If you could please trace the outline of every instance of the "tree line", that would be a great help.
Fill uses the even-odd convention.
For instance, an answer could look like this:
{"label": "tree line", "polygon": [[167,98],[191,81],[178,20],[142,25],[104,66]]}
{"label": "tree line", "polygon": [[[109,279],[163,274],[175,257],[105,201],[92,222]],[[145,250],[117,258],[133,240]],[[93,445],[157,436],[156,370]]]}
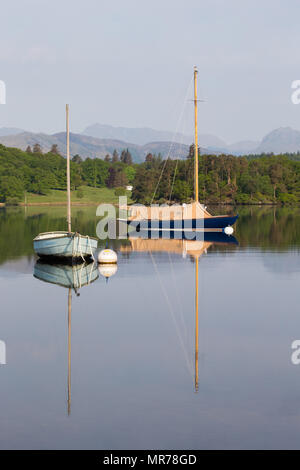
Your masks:
{"label": "tree line", "polygon": [[[199,154],[199,199],[205,203],[214,203],[246,204],[267,203],[296,204],[300,202],[300,162],[296,154],[264,155],[236,157],[231,155],[203,155]],[[123,192],[128,184],[133,186],[132,198],[135,202],[148,204],[152,201],[162,203],[170,201],[182,203],[191,201],[194,196],[194,149],[191,145],[186,159],[178,160],[169,159],[165,160],[159,155],[148,153],[143,163],[134,163],[128,149],[124,149],[120,154],[115,150],[112,155],[106,155],[104,159],[87,157],[84,161],[79,155],[72,156],[71,167],[71,189],[77,191],[80,198],[80,188],[85,185],[97,188],[108,187]],[[50,152],[43,153],[40,145],[36,144],[32,147],[28,147],[25,152],[15,148],[10,148],[0,145],[0,202],[22,201],[25,193],[47,194],[51,189],[66,190],[66,162],[64,157],[60,155],[58,147],[53,145]]]}
{"label": "tree line", "polygon": [[[264,206],[260,207],[244,206],[238,208],[239,216],[239,222],[236,227],[236,235],[241,248],[250,247],[264,251],[279,250],[300,249],[300,213],[298,209],[290,206],[276,207]],[[66,230],[66,224],[65,209],[52,211],[48,209],[38,210],[30,207],[26,214],[18,207],[10,211],[0,210],[0,264],[10,260],[25,256],[29,257],[34,255],[32,240],[38,233],[53,230]],[[95,235],[95,227],[98,221],[96,217],[94,208],[85,207],[83,208],[73,208],[72,213],[72,224],[75,230],[93,236]],[[220,251],[235,250],[237,246],[233,244],[229,246],[215,244],[212,249]],[[113,248],[117,250],[120,245],[128,244],[128,240],[111,240]],[[280,264],[274,266],[274,269],[280,269]],[[224,212],[232,211],[224,207]],[[100,246],[106,241],[99,241]]]}
{"label": "tree line", "polygon": [[[35,144],[32,148],[28,146],[25,152],[15,148],[11,148],[0,145],[0,202],[13,203],[24,200],[24,193],[28,192],[47,196],[50,190],[66,190],[66,159],[60,155],[57,145],[53,145],[50,152],[43,153],[39,144]],[[133,182],[136,171],[129,150],[125,149],[120,155],[115,150],[112,156],[106,156],[104,160],[97,158],[93,159],[89,158],[84,160],[78,155],[73,156],[70,163],[71,189],[76,190],[85,185],[97,188],[107,187],[112,188],[122,188]]]}

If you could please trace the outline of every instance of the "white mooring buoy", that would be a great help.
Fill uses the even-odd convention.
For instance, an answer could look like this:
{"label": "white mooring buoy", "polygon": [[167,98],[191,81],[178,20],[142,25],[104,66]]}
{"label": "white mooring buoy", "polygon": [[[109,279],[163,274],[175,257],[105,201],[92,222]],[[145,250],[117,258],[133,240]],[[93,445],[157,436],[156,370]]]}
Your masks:
{"label": "white mooring buoy", "polygon": [[113,264],[117,263],[117,256],[116,252],[110,249],[104,249],[100,251],[98,255],[98,262],[101,264]]}
{"label": "white mooring buoy", "polygon": [[234,230],[232,226],[228,226],[224,228],[224,233],[227,235],[232,235],[234,231]]}

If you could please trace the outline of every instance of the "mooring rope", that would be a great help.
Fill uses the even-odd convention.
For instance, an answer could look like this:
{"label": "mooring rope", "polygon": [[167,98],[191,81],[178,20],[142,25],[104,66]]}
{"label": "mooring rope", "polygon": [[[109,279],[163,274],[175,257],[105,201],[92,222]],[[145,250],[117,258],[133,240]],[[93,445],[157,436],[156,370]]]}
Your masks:
{"label": "mooring rope", "polygon": [[91,258],[92,256],[93,261],[95,261],[95,260],[92,250],[90,238],[91,237],[87,236],[88,241],[90,250]]}

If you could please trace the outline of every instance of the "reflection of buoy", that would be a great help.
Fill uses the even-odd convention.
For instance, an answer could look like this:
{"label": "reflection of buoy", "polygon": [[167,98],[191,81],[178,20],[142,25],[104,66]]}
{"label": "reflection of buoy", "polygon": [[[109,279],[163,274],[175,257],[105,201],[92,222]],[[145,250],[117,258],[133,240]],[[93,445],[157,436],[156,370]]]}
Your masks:
{"label": "reflection of buoy", "polygon": [[110,249],[104,249],[100,251],[98,255],[98,262],[101,264],[112,264],[117,263],[117,253]]}
{"label": "reflection of buoy", "polygon": [[224,233],[227,235],[232,235],[234,231],[234,230],[232,226],[228,226],[224,228]]}
{"label": "reflection of buoy", "polygon": [[116,263],[112,264],[105,263],[98,266],[98,270],[100,274],[108,280],[111,277],[116,273],[118,268]]}

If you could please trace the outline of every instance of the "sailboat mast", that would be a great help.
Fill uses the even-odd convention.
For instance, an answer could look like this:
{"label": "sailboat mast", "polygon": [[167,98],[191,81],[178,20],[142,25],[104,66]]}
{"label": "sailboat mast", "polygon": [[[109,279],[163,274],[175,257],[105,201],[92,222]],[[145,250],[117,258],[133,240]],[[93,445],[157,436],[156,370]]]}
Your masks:
{"label": "sailboat mast", "polygon": [[71,233],[71,201],[70,182],[70,155],[69,134],[69,106],[70,105],[66,104],[66,136],[67,158],[67,214],[68,232]]}
{"label": "sailboat mast", "polygon": [[194,172],[195,184],[194,182],[195,188],[195,201],[197,202],[199,201],[198,184],[198,132],[197,127],[198,129],[198,122],[197,124],[198,119],[197,98],[197,77],[198,71],[196,65],[194,68],[194,123],[195,127],[194,156]]}

